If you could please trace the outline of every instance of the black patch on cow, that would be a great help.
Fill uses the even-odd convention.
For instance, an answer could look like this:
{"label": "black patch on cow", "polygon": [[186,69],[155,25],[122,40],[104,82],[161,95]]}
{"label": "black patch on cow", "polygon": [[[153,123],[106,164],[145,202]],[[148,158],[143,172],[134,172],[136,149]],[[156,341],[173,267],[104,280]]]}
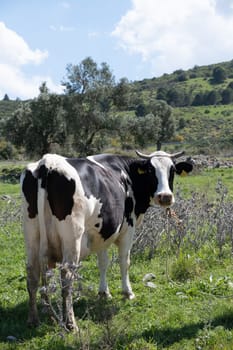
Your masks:
{"label": "black patch on cow", "polygon": [[127,197],[125,201],[125,215],[127,222],[130,226],[133,226],[133,223],[132,214],[134,206],[133,203],[133,199],[131,197]]}
{"label": "black patch on cow", "polygon": [[44,189],[46,189],[47,180],[48,170],[46,166],[45,165],[41,165],[43,166],[40,166],[38,173],[38,179],[39,177],[42,181],[41,182],[41,187]]}
{"label": "black patch on cow", "polygon": [[115,161],[115,169],[114,171],[108,168],[104,169],[87,159],[67,159],[66,161],[76,169],[80,178],[85,194],[89,198],[92,196],[99,200],[102,205],[99,216],[102,220],[102,224],[99,232],[105,241],[106,240],[117,231],[122,224],[124,217],[125,195],[125,191],[124,184],[121,180],[121,172]]}
{"label": "black patch on cow", "polygon": [[175,172],[175,167],[173,166],[171,166],[169,173],[169,180],[168,178],[169,182],[169,186],[171,191],[173,191],[173,187]]}
{"label": "black patch on cow", "polygon": [[31,218],[31,219],[36,217],[38,213],[37,203],[38,183],[37,179],[33,176],[32,172],[28,170],[26,170],[25,173],[25,177],[23,181],[22,188],[22,190],[27,201],[29,205],[28,206],[28,210],[29,218]]}
{"label": "black patch on cow", "polygon": [[[74,202],[73,197],[75,190],[75,182],[73,179],[69,179],[64,175],[55,170],[51,170],[44,173],[45,175],[47,172],[46,181],[46,186],[49,204],[53,215],[57,217],[58,220],[65,220],[66,216],[71,214],[73,208]],[[45,181],[42,177],[42,184],[45,185]]]}

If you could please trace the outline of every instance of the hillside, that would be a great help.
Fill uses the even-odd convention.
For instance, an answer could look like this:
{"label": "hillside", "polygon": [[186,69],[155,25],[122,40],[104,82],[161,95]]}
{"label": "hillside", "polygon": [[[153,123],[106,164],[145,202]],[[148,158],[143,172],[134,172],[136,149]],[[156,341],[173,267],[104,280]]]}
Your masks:
{"label": "hillside", "polygon": [[6,118],[10,115],[19,107],[21,103],[20,101],[8,100],[6,101],[2,100],[1,102],[0,100],[0,121],[5,118]]}
{"label": "hillside", "polygon": [[[159,78],[146,79],[129,83],[130,89],[130,98],[131,104],[125,112],[121,110],[119,115],[133,115],[138,106],[146,104],[151,100],[160,99],[164,100],[173,107],[173,113],[176,123],[176,132],[174,138],[164,148],[184,147],[195,153],[216,154],[232,154],[233,143],[233,59],[232,61],[203,66],[196,66],[188,70],[178,70],[170,74],[165,74]],[[22,104],[27,101],[10,101],[0,101],[0,133],[1,131],[1,122],[9,116]],[[114,110],[114,114],[119,112]]]}
{"label": "hillside", "polygon": [[202,79],[210,78],[215,67],[220,67],[226,71],[227,75],[233,77],[233,60],[230,61],[202,66],[197,66],[197,65],[190,69],[186,70],[186,71],[181,69],[177,70],[170,74],[163,74],[161,77],[149,79],[145,79],[134,83],[135,84],[142,87],[143,85],[143,89],[158,88],[166,84],[167,85],[175,83],[180,80],[181,82],[182,80],[181,74],[185,73],[187,78],[183,80],[191,80],[197,78],[204,78]]}

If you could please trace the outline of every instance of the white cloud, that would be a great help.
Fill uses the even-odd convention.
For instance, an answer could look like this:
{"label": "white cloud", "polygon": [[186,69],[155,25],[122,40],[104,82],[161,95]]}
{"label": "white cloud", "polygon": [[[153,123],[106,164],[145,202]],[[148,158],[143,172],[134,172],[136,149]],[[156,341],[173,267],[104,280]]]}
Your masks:
{"label": "white cloud", "polygon": [[118,38],[119,47],[125,50],[130,54],[140,54],[144,63],[150,65],[152,74],[157,75],[172,71],[179,68],[187,69],[197,64],[208,64],[233,58],[233,42],[232,38],[233,28],[233,12],[231,12],[232,1],[228,0],[228,5],[229,11],[219,11],[221,0],[158,0],[132,0],[132,9],[125,14],[117,25],[112,35]]}
{"label": "white cloud", "polygon": [[46,81],[47,86],[51,92],[62,93],[63,91],[62,86],[57,85],[53,83],[52,79],[48,76],[39,76],[35,75],[29,78],[27,78],[19,68],[15,66],[4,64],[0,64],[0,96],[4,96],[6,92],[10,98],[14,98],[18,97],[22,99],[27,99],[35,97],[39,94],[39,88],[42,83]]}
{"label": "white cloud", "polygon": [[21,65],[31,63],[35,64],[39,64],[48,57],[48,51],[42,51],[38,49],[34,50],[31,50],[28,45],[23,38],[19,36],[16,32],[6,27],[6,25],[2,22],[0,22],[0,62],[4,62],[9,63],[16,65]]}
{"label": "white cloud", "polygon": [[54,84],[50,77],[34,75],[29,78],[28,79],[24,73],[24,66],[33,64],[39,66],[48,56],[48,52],[38,49],[32,50],[22,37],[12,30],[8,28],[3,22],[0,22],[0,99],[6,92],[10,98],[20,97],[22,99],[32,98],[38,95],[39,91],[39,87],[43,81],[47,81],[47,85],[52,91],[61,92],[61,87]]}

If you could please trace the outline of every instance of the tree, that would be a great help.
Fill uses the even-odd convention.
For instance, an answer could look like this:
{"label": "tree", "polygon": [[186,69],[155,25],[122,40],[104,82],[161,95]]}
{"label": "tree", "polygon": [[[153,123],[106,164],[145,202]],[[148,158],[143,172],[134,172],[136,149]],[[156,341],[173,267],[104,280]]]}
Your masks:
{"label": "tree", "polygon": [[213,71],[212,76],[213,74],[213,81],[215,84],[219,84],[224,82],[226,78],[226,73],[225,69],[220,66],[218,66],[214,68]]}
{"label": "tree", "polygon": [[62,84],[65,88],[65,92],[69,94],[77,93],[82,95],[91,90],[94,90],[98,88],[107,86],[112,87],[114,84],[114,78],[107,63],[103,62],[98,69],[97,63],[90,57],[86,57],[81,63],[77,65],[68,64],[66,69],[67,71],[67,80],[63,81]]}
{"label": "tree", "polygon": [[157,139],[157,150],[160,150],[162,146],[162,142],[163,143],[167,141],[174,135],[175,129],[175,121],[172,114],[172,108],[164,101],[156,101],[156,102],[152,104],[152,113],[157,117],[160,119],[159,131]]}
{"label": "tree", "polygon": [[197,93],[194,98],[192,104],[194,106],[199,106],[204,104],[204,97],[203,93]]}
{"label": "tree", "polygon": [[29,156],[41,155],[50,151],[52,144],[56,143],[60,145],[64,145],[66,138],[66,131],[65,112],[63,108],[62,96],[50,93],[45,83],[43,83],[40,88],[40,94],[37,98],[26,104],[22,104],[8,120],[5,127],[8,131],[8,139],[13,142],[17,146],[23,146]]}
{"label": "tree", "polygon": [[166,101],[169,105],[174,106],[183,106],[184,100],[184,93],[183,91],[173,87],[167,91],[167,96]]}
{"label": "tree", "polygon": [[143,103],[141,103],[137,105],[135,111],[135,115],[138,117],[144,117],[147,113],[147,106]]}
{"label": "tree", "polygon": [[153,113],[149,113],[144,117],[138,118],[134,118],[131,122],[129,127],[132,135],[134,136],[135,142],[135,143],[141,147],[145,147],[152,143],[153,143],[158,139],[159,135],[159,130],[161,121],[158,116],[154,115]]}
{"label": "tree", "polygon": [[117,119],[105,109],[99,100],[92,99],[90,93],[85,94],[85,98],[79,99],[79,96],[75,95],[69,95],[65,96],[65,108],[67,112],[66,122],[67,120],[67,132],[74,148],[81,156],[85,156],[88,154],[94,153],[101,150],[105,144],[107,135],[113,133],[118,125],[116,121]]}
{"label": "tree", "polygon": [[157,93],[157,98],[158,100],[162,100],[166,101],[167,99],[167,89],[163,87],[159,87],[161,88],[158,88]]}
{"label": "tree", "polygon": [[220,93],[216,90],[211,90],[213,91],[207,92],[205,94],[203,103],[206,105],[215,105],[219,103],[221,99],[221,97]]}
{"label": "tree", "polygon": [[[145,144],[153,143],[157,143],[157,149],[160,150],[163,142],[167,141],[174,135],[175,129],[175,123],[174,119],[172,115],[172,109],[165,101],[161,100],[157,100],[155,101],[151,101],[145,106],[145,110],[147,111],[146,117],[136,118],[136,124],[132,124],[132,129],[133,128],[132,132],[136,134],[136,139],[138,140],[143,138],[143,131],[145,140],[140,142],[142,146],[143,141]],[[150,131],[146,129],[149,125]],[[144,132],[144,127],[146,130]]]}
{"label": "tree", "polygon": [[127,108],[129,104],[129,91],[130,93],[129,83],[127,79],[126,78],[122,78],[119,82],[113,89],[113,94],[112,96],[113,100],[113,104],[119,109],[117,110],[122,110],[127,109]]}
{"label": "tree", "polygon": [[229,87],[225,89],[222,92],[222,103],[224,104],[228,104],[232,103],[233,99],[233,89]]}
{"label": "tree", "polygon": [[9,101],[10,99],[8,95],[6,93],[3,98],[3,101]]}
{"label": "tree", "polygon": [[67,80],[62,84],[66,87],[65,104],[65,108],[67,112],[67,118],[68,132],[76,150],[82,155],[86,155],[100,150],[103,146],[108,133],[111,133],[116,128],[115,119],[110,112],[113,102],[113,90],[115,86],[114,78],[107,63],[102,63],[99,68],[92,58],[88,57],[79,64],[75,66],[71,65],[67,66]]}

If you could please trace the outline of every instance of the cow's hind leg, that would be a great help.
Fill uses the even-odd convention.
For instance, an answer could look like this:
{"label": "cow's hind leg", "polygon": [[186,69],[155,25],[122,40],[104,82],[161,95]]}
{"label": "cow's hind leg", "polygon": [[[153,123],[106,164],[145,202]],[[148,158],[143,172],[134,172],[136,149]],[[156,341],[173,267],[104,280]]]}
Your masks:
{"label": "cow's hind leg", "polygon": [[73,282],[77,272],[80,254],[81,237],[84,231],[84,225],[81,224],[82,220],[78,220],[73,218],[68,218],[66,222],[63,223],[63,225],[58,225],[59,233],[62,244],[62,252],[63,260],[61,268],[62,299],[63,307],[63,322],[65,326],[68,330],[77,330],[78,328],[75,319],[73,307],[73,299],[72,295],[73,289]]}
{"label": "cow's hind leg", "polygon": [[111,298],[111,294],[110,294],[107,282],[106,275],[109,261],[108,258],[107,250],[102,250],[97,253],[98,261],[98,265],[100,273],[100,278],[99,291],[98,293],[100,297],[104,297]]}
{"label": "cow's hind leg", "polygon": [[73,301],[72,292],[73,282],[77,267],[73,265],[67,263],[62,265],[61,270],[62,292],[62,302],[63,320],[64,326],[65,326],[67,330],[77,330],[78,328],[76,324],[73,307]]}
{"label": "cow's hind leg", "polygon": [[31,265],[32,264],[27,264],[27,288],[29,295],[29,306],[28,321],[28,325],[33,327],[39,325],[39,320],[37,307],[36,300],[36,296],[38,288],[40,272],[39,271],[39,264],[35,264]]}

